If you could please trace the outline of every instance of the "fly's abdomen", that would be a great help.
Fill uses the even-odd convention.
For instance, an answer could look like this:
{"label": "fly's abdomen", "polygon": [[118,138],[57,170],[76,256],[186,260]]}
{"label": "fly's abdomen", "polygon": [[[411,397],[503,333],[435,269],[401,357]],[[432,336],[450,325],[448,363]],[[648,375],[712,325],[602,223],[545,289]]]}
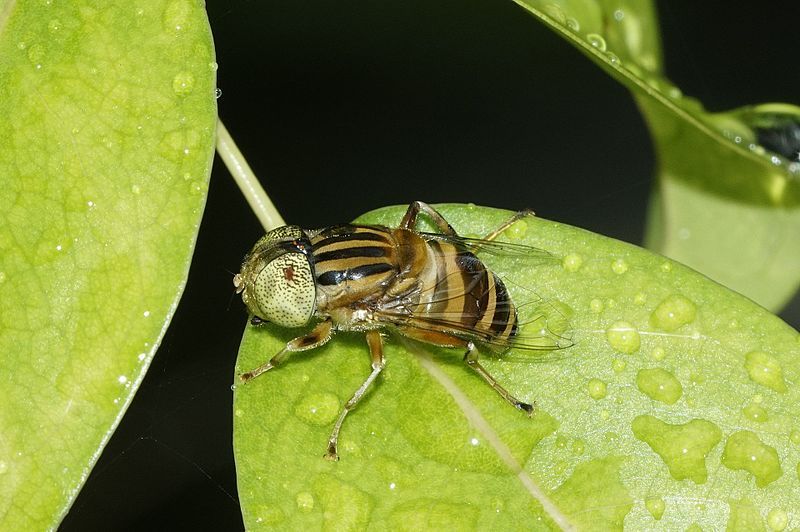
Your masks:
{"label": "fly's abdomen", "polygon": [[380,295],[387,284],[398,272],[394,242],[389,231],[379,227],[372,227],[345,225],[328,228],[311,238],[317,286],[323,290],[344,297],[349,301],[366,298],[371,294]]}
{"label": "fly's abdomen", "polygon": [[511,339],[517,331],[517,314],[513,303],[502,281],[493,273],[472,253],[458,248],[450,243],[437,240],[429,240],[429,244],[436,264],[436,275],[427,280],[423,292],[426,303],[423,307],[427,316],[443,324],[451,323],[458,332],[466,332],[478,340],[490,341]]}

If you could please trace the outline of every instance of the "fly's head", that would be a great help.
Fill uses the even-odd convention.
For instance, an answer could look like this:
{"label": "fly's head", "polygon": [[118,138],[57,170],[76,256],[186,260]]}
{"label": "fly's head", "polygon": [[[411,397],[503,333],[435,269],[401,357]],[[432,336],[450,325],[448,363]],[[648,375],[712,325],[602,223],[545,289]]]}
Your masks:
{"label": "fly's head", "polygon": [[305,325],[312,317],[315,311],[316,287],[310,241],[302,229],[296,226],[283,226],[269,232],[257,242],[249,254],[245,257],[240,273],[234,276],[233,281],[237,293],[241,293],[243,301],[251,314],[260,320],[273,322],[284,327],[299,327]]}

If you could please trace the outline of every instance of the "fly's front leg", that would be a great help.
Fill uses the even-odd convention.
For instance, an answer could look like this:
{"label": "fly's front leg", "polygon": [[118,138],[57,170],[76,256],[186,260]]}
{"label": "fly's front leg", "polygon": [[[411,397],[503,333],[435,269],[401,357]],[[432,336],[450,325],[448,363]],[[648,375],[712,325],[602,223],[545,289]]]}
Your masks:
{"label": "fly's front leg", "polygon": [[426,214],[443,234],[450,236],[458,236],[455,231],[440,213],[424,202],[418,201],[414,201],[409,206],[400,224],[401,228],[410,230],[414,230],[419,212],[422,212]]}
{"label": "fly's front leg", "polygon": [[329,319],[320,323],[308,334],[294,339],[288,342],[284,348],[264,364],[239,376],[240,380],[245,383],[255,378],[276,366],[285,360],[291,352],[295,352],[309,350],[320,346],[326,343],[332,337],[332,323]]}
{"label": "fly's front leg", "polygon": [[478,354],[473,343],[470,342],[466,345],[468,350],[464,356],[464,362],[484,379],[503,399],[516,408],[526,412],[530,418],[533,414],[534,409],[533,405],[523,402],[513,396],[492,377],[478,361]]}
{"label": "fly's front leg", "polygon": [[530,216],[535,216],[535,213],[529,209],[519,211],[516,213],[505,222],[497,228],[485,236],[482,240],[490,241],[494,240],[507,229],[517,221],[525,217]]}
{"label": "fly's front leg", "polygon": [[358,403],[371,385],[383,369],[385,365],[383,352],[382,339],[378,331],[373,330],[366,333],[366,338],[372,358],[372,371],[364,382],[346,403],[335,424],[329,439],[327,451],[324,456],[326,460],[338,461],[338,454],[337,450],[339,433],[344,420],[346,416]]}

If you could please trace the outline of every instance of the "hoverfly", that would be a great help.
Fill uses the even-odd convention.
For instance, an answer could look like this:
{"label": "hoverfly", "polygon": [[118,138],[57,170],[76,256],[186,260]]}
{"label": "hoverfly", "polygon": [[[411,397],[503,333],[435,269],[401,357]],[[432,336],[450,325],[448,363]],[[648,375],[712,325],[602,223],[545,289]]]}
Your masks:
{"label": "hoverfly", "polygon": [[[525,349],[554,349],[565,345],[558,336],[550,346],[521,341],[517,311],[504,284],[475,254],[480,252],[545,253],[526,246],[493,242],[501,233],[518,219],[534,213],[522,210],[482,239],[470,239],[459,236],[442,215],[424,202],[411,202],[398,228],[346,224],[315,230],[305,230],[295,226],[283,226],[269,232],[257,242],[242,264],[241,272],[234,276],[233,283],[252,316],[252,325],[270,322],[286,327],[299,327],[316,318],[321,320],[310,333],[293,339],[266,363],[240,375],[241,381],[247,382],[282,363],[290,353],[316,348],[328,342],[336,330],[364,332],[372,359],[372,371],[343,407],[329,437],[325,459],[338,460],[337,446],[340,429],[346,416],[359,402],[385,366],[381,329],[390,328],[407,337],[437,346],[465,349],[464,362],[479,375],[507,402],[531,416],[535,407],[516,398],[498,383],[480,363],[476,343],[501,352],[513,346]],[[421,212],[438,227],[439,233],[417,232],[414,227]]]}

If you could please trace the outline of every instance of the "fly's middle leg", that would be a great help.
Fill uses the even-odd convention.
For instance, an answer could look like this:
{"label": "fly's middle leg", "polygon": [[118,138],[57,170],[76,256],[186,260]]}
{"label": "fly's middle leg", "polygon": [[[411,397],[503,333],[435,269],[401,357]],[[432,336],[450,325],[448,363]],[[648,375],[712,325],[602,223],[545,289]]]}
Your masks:
{"label": "fly's middle leg", "polygon": [[385,362],[383,351],[382,339],[378,331],[374,330],[366,332],[366,338],[372,358],[372,371],[364,382],[347,402],[339,416],[330,435],[326,454],[324,455],[325,459],[333,461],[338,461],[338,439],[340,430],[344,420],[347,415],[359,402],[385,366]]}
{"label": "fly's middle leg", "polygon": [[528,403],[522,402],[513,396],[493,378],[478,361],[478,354],[473,343],[471,341],[466,345],[468,350],[464,356],[464,362],[477,373],[507,402],[516,408],[525,412],[531,417],[534,411],[534,406]]}
{"label": "fly's middle leg", "polygon": [[528,216],[535,216],[535,213],[529,209],[519,211],[517,212],[497,228],[492,231],[483,238],[483,240],[490,241],[494,240],[507,229],[517,221]]}
{"label": "fly's middle leg", "polygon": [[239,377],[242,382],[246,383],[278,365],[286,359],[290,353],[295,352],[309,350],[320,346],[329,341],[332,336],[332,321],[326,320],[317,325],[309,334],[296,338],[288,342],[284,348],[275,355],[267,362],[250,371],[241,374]]}

